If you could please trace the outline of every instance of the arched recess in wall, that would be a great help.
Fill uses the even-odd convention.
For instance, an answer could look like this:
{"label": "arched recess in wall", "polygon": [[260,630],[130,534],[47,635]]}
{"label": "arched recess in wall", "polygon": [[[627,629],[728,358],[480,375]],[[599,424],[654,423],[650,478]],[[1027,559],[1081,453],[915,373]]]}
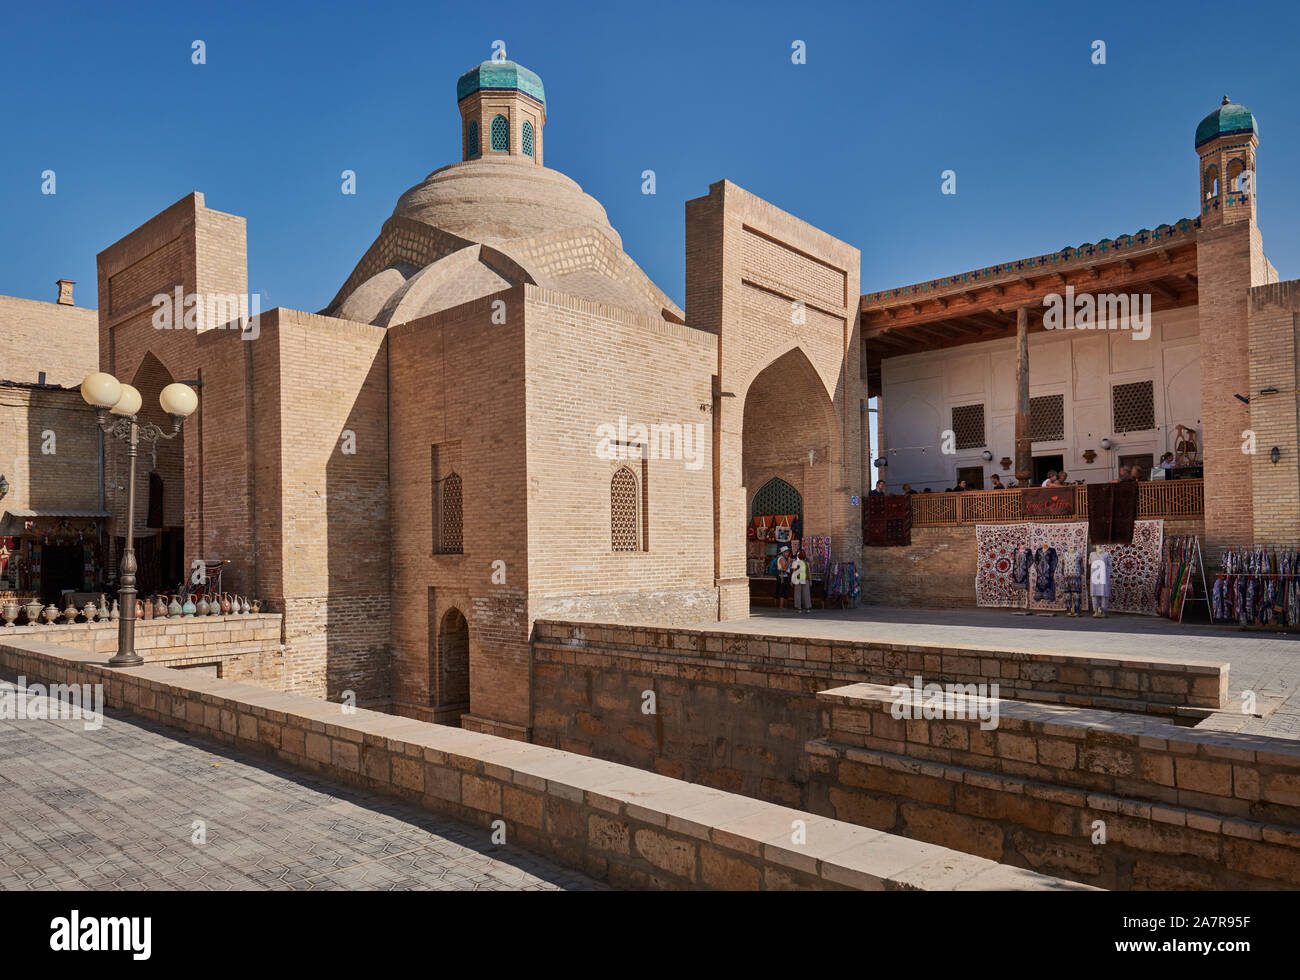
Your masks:
{"label": "arched recess in wall", "polygon": [[[137,563],[137,594],[144,596],[162,590],[173,590],[186,575],[184,540],[185,510],[185,445],[187,425],[172,440],[159,439],[153,452],[143,442],[136,462],[135,501],[135,548]],[[129,383],[139,391],[141,398],[140,420],[151,422],[168,434],[172,423],[159,404],[160,391],[176,379],[152,352],[147,352]],[[129,467],[124,441],[109,438],[106,442],[110,461],[106,483],[117,495],[110,508],[114,516],[113,539],[113,568],[117,569],[125,542],[125,518]]]}
{"label": "arched recess in wall", "polygon": [[469,630],[467,620],[458,608],[452,607],[442,617],[438,633],[438,662],[435,666],[435,703],[437,708],[469,710],[470,684]]}
{"label": "arched recess in wall", "polygon": [[1203,186],[1204,197],[1207,201],[1219,196],[1219,173],[1217,165],[1212,165],[1206,169],[1204,177]]}
{"label": "arched recess in wall", "polygon": [[802,507],[802,530],[808,534],[832,534],[830,503],[831,488],[838,485],[838,474],[832,472],[838,449],[835,410],[820,377],[804,352],[796,347],[775,359],[754,378],[745,394],[742,436],[742,478],[746,488],[762,488],[775,478],[782,481],[798,493]]}

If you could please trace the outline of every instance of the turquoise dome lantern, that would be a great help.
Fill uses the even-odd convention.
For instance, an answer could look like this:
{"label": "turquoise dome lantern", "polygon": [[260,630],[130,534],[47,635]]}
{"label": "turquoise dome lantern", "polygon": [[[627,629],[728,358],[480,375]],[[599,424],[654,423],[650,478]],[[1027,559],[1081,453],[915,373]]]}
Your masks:
{"label": "turquoise dome lantern", "polygon": [[536,73],[512,61],[506,60],[487,60],[464,74],[457,81],[457,99],[458,103],[475,92],[483,90],[494,91],[516,91],[532,99],[545,107],[545,94],[542,81]]}
{"label": "turquoise dome lantern", "polygon": [[1258,128],[1255,118],[1248,108],[1242,105],[1231,103],[1229,97],[1225,95],[1221,106],[1202,120],[1197,127],[1195,137],[1195,148],[1199,149],[1205,144],[1221,136],[1247,136],[1252,135],[1258,138]]}

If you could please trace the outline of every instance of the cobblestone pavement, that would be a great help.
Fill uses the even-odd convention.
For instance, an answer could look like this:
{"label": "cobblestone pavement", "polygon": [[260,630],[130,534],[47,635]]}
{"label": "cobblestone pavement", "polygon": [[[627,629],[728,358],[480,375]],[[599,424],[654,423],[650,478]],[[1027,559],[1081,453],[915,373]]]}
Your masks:
{"label": "cobblestone pavement", "polygon": [[[1121,655],[1150,660],[1228,662],[1233,708],[1205,720],[1196,727],[1300,739],[1300,637],[1294,634],[1246,632],[1231,626],[1181,625],[1160,617],[1114,614],[1105,619],[1013,615],[1010,610],[987,609],[937,610],[866,605],[854,610],[818,610],[799,616],[791,610],[759,609],[747,620],[697,624],[691,628],[916,644],[996,646],[1001,648]],[[1259,704],[1276,709],[1263,718],[1242,715],[1238,707],[1243,690],[1256,692]]]}
{"label": "cobblestone pavement", "polygon": [[[87,731],[82,720],[0,720],[0,889],[105,890],[602,890],[602,884],[516,848],[491,845],[487,831],[468,827],[396,801],[328,783],[291,767],[237,754],[225,746],[132,719],[107,717],[99,730]],[[196,819],[206,823],[206,844],[191,843]],[[12,680],[0,679],[1,694],[14,692]]]}

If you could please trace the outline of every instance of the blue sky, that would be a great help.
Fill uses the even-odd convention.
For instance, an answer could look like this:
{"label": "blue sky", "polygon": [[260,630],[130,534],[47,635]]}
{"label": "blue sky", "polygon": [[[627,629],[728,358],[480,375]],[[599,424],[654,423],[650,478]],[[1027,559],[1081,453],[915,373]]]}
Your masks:
{"label": "blue sky", "polygon": [[[1295,48],[1300,19],[1295,3],[923,3],[498,3],[269,3],[7,4],[0,43],[0,215],[0,293],[52,301],[57,277],[76,278],[78,305],[95,303],[95,253],[192,190],[204,191],[208,206],[248,218],[250,289],[266,294],[264,305],[316,310],[326,305],[374,238],[402,191],[459,156],[455,80],[504,39],[509,56],[541,74],[549,97],[545,160],[603,202],[630,255],[679,303],[684,302],[684,203],[724,176],[862,250],[862,290],[873,291],[1171,222],[1197,213],[1196,123],[1227,94],[1252,108],[1260,124],[1259,209],[1266,250],[1284,278],[1300,277],[1300,121]],[[940,195],[940,173],[957,172],[957,195]],[[339,193],[344,169],[357,172],[357,195]],[[1092,41],[1106,41],[1106,65],[1091,64]],[[642,195],[640,174],[657,173],[657,194]],[[794,40],[806,41],[807,64],[790,63]],[[40,193],[44,170],[56,171],[57,194]],[[191,64],[191,43],[206,42],[207,64]]]}

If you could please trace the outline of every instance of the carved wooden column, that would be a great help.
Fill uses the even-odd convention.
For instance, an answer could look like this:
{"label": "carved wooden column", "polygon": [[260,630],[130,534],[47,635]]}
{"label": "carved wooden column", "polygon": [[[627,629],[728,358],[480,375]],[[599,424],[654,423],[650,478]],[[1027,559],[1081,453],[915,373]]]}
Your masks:
{"label": "carved wooden column", "polygon": [[1017,483],[1021,487],[1030,486],[1032,479],[1032,445],[1030,423],[1030,400],[1028,342],[1028,307],[1021,306],[1017,311],[1017,407],[1015,419],[1015,471]]}

